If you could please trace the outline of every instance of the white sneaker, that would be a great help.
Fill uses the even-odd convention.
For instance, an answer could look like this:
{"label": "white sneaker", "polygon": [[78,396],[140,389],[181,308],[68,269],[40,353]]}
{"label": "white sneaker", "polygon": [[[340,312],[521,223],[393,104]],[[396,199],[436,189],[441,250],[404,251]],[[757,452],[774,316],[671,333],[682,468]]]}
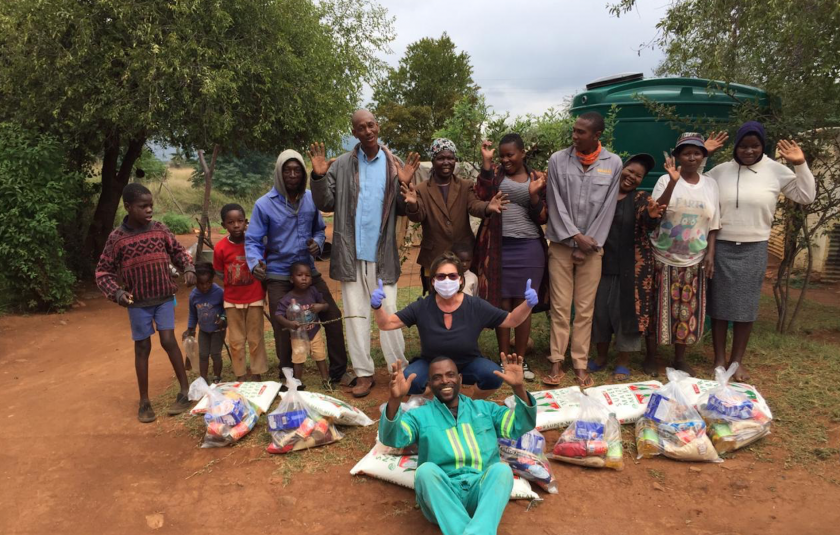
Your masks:
{"label": "white sneaker", "polygon": [[526,361],[523,360],[523,376],[525,380],[531,382],[535,380],[535,375],[531,370]]}

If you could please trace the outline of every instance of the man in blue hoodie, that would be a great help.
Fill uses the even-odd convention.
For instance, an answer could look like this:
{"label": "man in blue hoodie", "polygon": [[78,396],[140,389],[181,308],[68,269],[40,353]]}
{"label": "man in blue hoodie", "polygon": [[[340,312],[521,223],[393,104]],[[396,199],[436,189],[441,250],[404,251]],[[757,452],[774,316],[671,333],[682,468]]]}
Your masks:
{"label": "man in blue hoodie", "polygon": [[[311,192],[306,189],[307,182],[306,169],[302,156],[294,150],[285,150],[278,157],[274,172],[274,188],[256,201],[245,237],[245,246],[248,265],[255,278],[266,281],[277,355],[280,362],[280,368],[292,366],[290,335],[275,322],[274,312],[282,297],[292,289],[290,278],[290,267],[297,262],[309,264],[313,277],[313,286],[323,295],[328,306],[327,310],[319,314],[319,319],[324,322],[341,318],[341,313],[325,281],[315,267],[314,258],[321,254],[325,241],[325,223],[313,200]],[[341,321],[324,324],[330,368],[330,380],[334,383],[340,382],[347,369],[347,355]]]}

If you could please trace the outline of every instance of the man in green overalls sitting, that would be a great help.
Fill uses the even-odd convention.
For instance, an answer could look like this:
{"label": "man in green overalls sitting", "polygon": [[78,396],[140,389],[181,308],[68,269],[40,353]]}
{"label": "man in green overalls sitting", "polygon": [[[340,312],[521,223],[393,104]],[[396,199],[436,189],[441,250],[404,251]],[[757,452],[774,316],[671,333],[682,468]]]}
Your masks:
{"label": "man in green overalls sitting", "polygon": [[399,361],[393,364],[390,385],[390,396],[384,418],[380,418],[379,433],[380,441],[387,446],[403,448],[416,442],[418,446],[418,468],[415,475],[416,500],[425,517],[439,526],[444,535],[479,534],[486,535],[495,534],[513,485],[513,475],[508,465],[500,462],[498,438],[516,439],[536,427],[536,401],[524,388],[522,356],[501,354],[505,372],[494,371],[514,390],[516,407],[512,409],[487,401],[473,400],[460,394],[461,377],[454,362],[449,357],[436,357],[429,365],[429,387],[436,398],[411,412],[403,412],[400,407],[401,400],[407,395],[415,374],[405,378]]}

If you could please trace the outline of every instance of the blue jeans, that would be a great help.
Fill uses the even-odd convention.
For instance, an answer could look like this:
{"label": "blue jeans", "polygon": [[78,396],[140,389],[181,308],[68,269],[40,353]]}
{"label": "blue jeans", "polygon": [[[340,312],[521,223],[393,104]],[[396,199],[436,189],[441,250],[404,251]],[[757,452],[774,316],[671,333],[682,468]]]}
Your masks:
{"label": "blue jeans", "polygon": [[[502,367],[488,359],[478,357],[466,362],[456,363],[459,372],[463,377],[462,383],[468,385],[475,385],[482,390],[494,390],[502,386],[502,379],[495,375],[493,371],[502,371]],[[406,378],[412,374],[416,374],[409,391],[409,395],[421,394],[425,391],[428,381],[429,361],[422,358],[414,359],[405,369],[404,374]]]}

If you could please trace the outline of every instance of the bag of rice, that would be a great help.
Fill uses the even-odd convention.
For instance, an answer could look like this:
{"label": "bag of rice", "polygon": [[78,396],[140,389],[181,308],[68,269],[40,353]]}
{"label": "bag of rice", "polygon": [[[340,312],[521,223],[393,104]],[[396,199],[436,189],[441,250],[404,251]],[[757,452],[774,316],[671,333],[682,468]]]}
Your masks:
{"label": "bag of rice", "polygon": [[[359,409],[343,401],[331,396],[316,392],[298,391],[298,395],[300,395],[312,409],[325,416],[332,418],[337,425],[354,426],[368,426],[374,423],[366,414]],[[281,397],[285,395],[284,392]]]}
{"label": "bag of rice", "polygon": [[669,383],[651,395],[645,413],[636,423],[636,437],[638,458],[647,458],[659,455],[682,461],[699,461],[722,462],[706,432],[706,424],[693,406],[683,395],[679,382],[689,377],[685,372],[667,368]]}
{"label": "bag of rice", "polygon": [[633,423],[641,417],[644,413],[651,395],[663,386],[659,381],[652,380],[650,381],[592,387],[585,390],[586,395],[598,400],[605,405],[609,412],[614,412],[620,423],[625,424]]}
{"label": "bag of rice", "polygon": [[[576,418],[580,410],[579,397],[580,387],[574,386],[559,389],[531,392],[536,402],[537,409],[536,430],[543,431],[560,428],[567,425]],[[515,408],[515,400],[513,395],[505,399],[505,405],[511,408]]]}
{"label": "bag of rice", "polygon": [[708,425],[709,433],[716,450],[721,453],[737,450],[754,442],[770,433],[771,414],[765,413],[759,405],[742,392],[732,388],[728,382],[740,364],[734,362],[727,371],[722,367],[715,368],[716,378],[719,386],[709,391],[705,397],[705,402],[699,405],[699,412]]}
{"label": "bag of rice", "polygon": [[[361,459],[350,471],[350,475],[365,475],[411,489],[414,489],[415,484],[414,480],[417,467],[417,455],[402,456],[377,453],[377,445]],[[539,495],[532,490],[528,481],[514,475],[514,482],[510,497],[511,500],[522,499],[539,499]]]}

